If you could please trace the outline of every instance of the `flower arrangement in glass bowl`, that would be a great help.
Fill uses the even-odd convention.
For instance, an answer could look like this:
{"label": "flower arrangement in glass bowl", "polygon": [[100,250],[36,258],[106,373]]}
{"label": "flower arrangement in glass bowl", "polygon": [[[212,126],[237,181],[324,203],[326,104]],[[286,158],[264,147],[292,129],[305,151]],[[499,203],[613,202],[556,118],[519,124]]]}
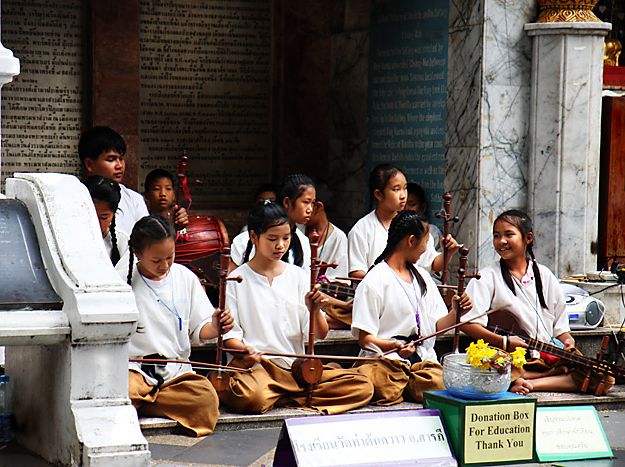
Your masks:
{"label": "flower arrangement in glass bowl", "polygon": [[496,399],[506,392],[511,382],[511,366],[522,367],[526,362],[524,348],[517,348],[514,352],[510,353],[491,347],[481,339],[475,343],[471,343],[466,354],[450,354],[445,357],[443,363],[443,373],[444,383],[449,393],[457,397],[468,399]]}

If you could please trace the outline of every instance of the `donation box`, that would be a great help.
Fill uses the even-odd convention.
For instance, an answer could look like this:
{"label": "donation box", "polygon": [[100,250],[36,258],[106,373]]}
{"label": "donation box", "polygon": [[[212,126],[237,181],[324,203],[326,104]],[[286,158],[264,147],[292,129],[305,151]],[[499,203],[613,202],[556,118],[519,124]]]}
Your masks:
{"label": "donation box", "polygon": [[498,464],[532,461],[534,457],[534,440],[536,405],[536,399],[511,393],[504,393],[498,399],[480,400],[468,400],[452,396],[446,391],[425,392],[424,403],[425,408],[437,409],[441,412],[456,458],[461,465]]}

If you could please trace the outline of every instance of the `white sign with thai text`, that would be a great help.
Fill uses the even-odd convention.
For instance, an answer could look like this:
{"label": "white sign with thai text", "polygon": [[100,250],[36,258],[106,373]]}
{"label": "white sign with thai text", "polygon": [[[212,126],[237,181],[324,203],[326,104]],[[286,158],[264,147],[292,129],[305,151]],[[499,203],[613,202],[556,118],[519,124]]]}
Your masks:
{"label": "white sign with thai text", "polygon": [[538,407],[536,415],[536,451],[540,461],[565,460],[612,457],[612,452],[594,407],[590,406],[569,406],[565,407]]}
{"label": "white sign with thai text", "polygon": [[417,462],[421,465],[456,465],[448,441],[439,412],[435,410],[423,410],[385,412],[290,419],[286,421],[286,427],[298,466],[377,465],[391,465],[400,463]]}

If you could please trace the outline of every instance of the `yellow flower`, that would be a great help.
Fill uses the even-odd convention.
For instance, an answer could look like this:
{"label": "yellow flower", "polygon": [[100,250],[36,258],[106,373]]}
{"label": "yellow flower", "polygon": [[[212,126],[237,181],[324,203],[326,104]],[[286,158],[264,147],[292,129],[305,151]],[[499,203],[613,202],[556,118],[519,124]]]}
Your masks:
{"label": "yellow flower", "polygon": [[517,347],[511,354],[512,359],[512,363],[514,366],[519,368],[526,364],[526,359],[525,357],[526,353],[526,349],[522,347]]}
{"label": "yellow flower", "polygon": [[480,338],[476,343],[472,342],[466,350],[467,354],[467,363],[471,364],[474,368],[482,369],[486,370],[491,368],[501,372],[505,371],[509,368],[511,363],[519,367],[523,366],[526,363],[525,358],[525,348],[518,348],[514,353],[510,354],[491,347]]}

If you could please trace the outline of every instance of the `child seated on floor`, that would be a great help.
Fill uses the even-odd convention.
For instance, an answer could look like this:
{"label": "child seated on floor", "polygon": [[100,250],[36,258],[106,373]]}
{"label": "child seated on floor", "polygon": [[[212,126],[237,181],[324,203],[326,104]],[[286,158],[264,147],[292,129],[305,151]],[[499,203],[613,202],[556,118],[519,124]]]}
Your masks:
{"label": "child seated on floor", "polygon": [[[263,413],[275,406],[300,407],[307,405],[307,387],[294,377],[291,367],[295,358],[275,356],[263,356],[260,352],[272,352],[301,355],[309,332],[310,314],[314,316],[315,336],[321,340],[327,335],[328,325],[320,309],[324,300],[318,289],[311,293],[308,274],[301,268],[281,260],[289,249],[292,233],[289,218],[281,206],[268,202],[253,207],[248,219],[250,242],[255,246],[253,256],[232,272],[231,276],[242,276],[242,283],[227,282],[227,302],[235,322],[233,330],[224,336],[225,347],[241,351],[235,354],[230,366],[253,369],[251,373],[232,374],[218,391],[221,401],[233,411],[247,413]],[[369,402],[373,392],[370,382],[356,371],[340,369],[324,365],[321,380],[312,388],[311,407],[323,413],[339,413],[365,405]]]}
{"label": "child seated on floor", "polygon": [[[192,344],[218,336],[220,326],[225,333],[232,328],[232,318],[227,310],[214,309],[196,276],[184,266],[174,263],[176,234],[173,225],[161,216],[145,216],[135,224],[130,237],[130,253],[127,265],[118,263],[117,270],[132,287],[139,312],[137,330],[129,340],[129,358],[154,358],[189,361]],[[139,414],[171,418],[196,436],[204,436],[213,432],[219,415],[219,401],[215,389],[208,379],[195,373],[190,364],[169,362],[165,364],[129,363],[129,398]],[[134,256],[138,261],[135,265]]]}
{"label": "child seated on floor", "polygon": [[[434,349],[434,337],[415,347],[413,341],[455,324],[456,310],[448,311],[429,273],[417,264],[420,256],[426,251],[429,234],[427,221],[413,211],[401,211],[390,223],[386,246],[356,290],[353,308],[352,332],[358,339],[361,349],[360,356],[372,356],[382,352],[395,351],[379,362],[365,363],[356,368],[374,384],[374,394],[371,403],[379,405],[392,405],[406,400],[422,402],[424,391],[444,389],[442,369]],[[466,293],[461,297],[453,296],[463,311],[471,309],[471,301]]]}
{"label": "child seated on floor", "polygon": [[[480,280],[471,279],[466,290],[473,302],[473,309],[461,318],[462,322],[475,317],[490,309],[506,310],[503,320],[495,313],[463,326],[462,330],[475,339],[482,339],[496,347],[512,351],[517,347],[527,347],[526,341],[515,335],[506,336],[497,334],[487,327],[495,321],[505,329],[516,329],[528,337],[575,352],[575,341],[569,331],[569,325],[563,293],[558,280],[547,267],[536,262],[533,250],[534,236],[531,219],[526,213],[516,210],[510,210],[498,215],[493,226],[493,245],[500,258],[499,262],[480,271]],[[510,391],[525,395],[531,391],[554,391],[571,392],[580,391],[585,372],[566,359],[555,360],[532,350],[532,356],[524,367],[524,371],[513,374],[514,379]],[[614,378],[609,377],[603,382],[605,394],[614,383]],[[590,380],[590,390],[594,390],[600,382],[600,377]]]}
{"label": "child seated on floor", "polygon": [[[362,278],[373,264],[375,260],[383,250],[387,242],[389,225],[398,212],[404,210],[407,199],[407,181],[404,173],[400,168],[387,164],[380,164],[373,169],[370,175],[369,182],[370,193],[376,202],[376,208],[357,222],[350,231],[348,235],[348,247],[350,276]],[[440,272],[444,266],[443,254],[436,251],[433,241],[428,234],[428,243],[425,252],[420,256],[418,265],[424,268],[430,273]],[[445,244],[449,256],[453,255],[461,246],[449,235],[440,241]]]}

